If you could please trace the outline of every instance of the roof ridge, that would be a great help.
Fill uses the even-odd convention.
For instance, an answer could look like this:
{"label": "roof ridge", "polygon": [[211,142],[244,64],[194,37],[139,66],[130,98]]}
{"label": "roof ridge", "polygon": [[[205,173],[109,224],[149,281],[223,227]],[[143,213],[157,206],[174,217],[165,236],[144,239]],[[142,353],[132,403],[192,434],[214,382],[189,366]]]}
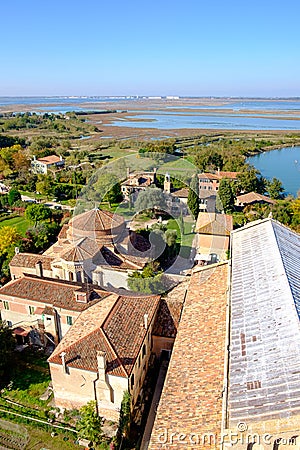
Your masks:
{"label": "roof ridge", "polygon": [[[100,330],[108,346],[116,357],[116,358],[120,364],[120,366],[122,369],[126,377],[128,377],[129,374],[127,372],[120,358],[113,345],[110,341],[103,328],[103,324],[102,324],[100,328]],[[117,300],[118,302],[120,295]],[[113,308],[115,306],[114,304]],[[105,322],[105,319],[104,321],[103,323]]]}
{"label": "roof ridge", "polygon": [[[63,347],[62,344],[61,347],[66,350],[70,349],[75,345],[82,341],[84,339],[96,332],[98,330],[100,330],[106,318],[104,318],[100,324],[99,324],[92,330],[72,343]],[[67,332],[64,336],[60,343],[58,345],[48,359],[50,359],[53,355],[55,357],[58,352],[57,348],[58,349],[60,349],[60,345],[68,334],[72,329],[72,328],[76,323],[82,316],[82,314],[86,312],[87,310],[88,309],[84,310],[83,310],[75,320],[72,326]],[[115,295],[112,292],[111,296]],[[104,298],[106,299],[110,296],[106,297]],[[115,300],[117,301],[119,297]],[[109,311],[108,315],[111,312]],[[95,304],[99,304],[99,301],[98,303]]]}

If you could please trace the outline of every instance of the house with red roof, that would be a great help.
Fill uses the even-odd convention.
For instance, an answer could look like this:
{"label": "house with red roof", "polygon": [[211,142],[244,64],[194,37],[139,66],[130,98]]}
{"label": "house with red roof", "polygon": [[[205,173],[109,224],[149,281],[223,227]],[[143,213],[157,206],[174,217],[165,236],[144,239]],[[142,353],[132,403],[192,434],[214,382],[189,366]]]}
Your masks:
{"label": "house with red roof", "polygon": [[36,174],[47,174],[50,169],[59,169],[64,167],[65,163],[64,159],[60,156],[54,155],[50,155],[41,158],[37,158],[34,156],[32,161],[31,162],[31,171]]}

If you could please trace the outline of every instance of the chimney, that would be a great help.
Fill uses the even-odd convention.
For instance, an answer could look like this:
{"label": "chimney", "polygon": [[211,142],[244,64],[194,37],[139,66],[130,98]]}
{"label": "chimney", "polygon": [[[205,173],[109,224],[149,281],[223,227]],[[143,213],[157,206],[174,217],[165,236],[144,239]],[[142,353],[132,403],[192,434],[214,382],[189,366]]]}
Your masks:
{"label": "chimney", "polygon": [[42,278],[43,276],[43,269],[42,262],[40,261],[38,261],[35,266],[36,268],[36,274],[37,276]]}
{"label": "chimney", "polygon": [[60,161],[63,161],[63,158],[60,154]]}
{"label": "chimney", "polygon": [[148,314],[144,314],[144,326],[147,331],[148,325]]}
{"label": "chimney", "polygon": [[60,355],[60,356],[62,360],[62,364],[64,373],[67,373],[67,371],[65,359],[66,352],[62,352]]}
{"label": "chimney", "polygon": [[97,361],[99,377],[101,380],[105,379],[106,367],[106,353],[103,351],[97,351]]}
{"label": "chimney", "polygon": [[217,173],[219,177],[220,175],[220,168],[218,166]]}

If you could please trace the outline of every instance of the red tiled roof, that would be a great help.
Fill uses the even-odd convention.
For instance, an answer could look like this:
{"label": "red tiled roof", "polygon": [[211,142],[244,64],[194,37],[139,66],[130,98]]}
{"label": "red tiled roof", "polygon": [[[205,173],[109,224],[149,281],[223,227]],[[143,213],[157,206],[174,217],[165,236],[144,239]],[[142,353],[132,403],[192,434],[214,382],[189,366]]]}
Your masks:
{"label": "red tiled roof", "polygon": [[54,164],[60,162],[64,162],[62,161],[61,161],[60,157],[59,157],[55,155],[48,155],[50,156],[41,157],[43,158],[39,158],[36,160],[47,165],[49,165]]}
{"label": "red tiled roof", "polygon": [[187,188],[180,188],[182,189],[178,189],[171,192],[171,195],[179,198],[188,198],[189,189]]}
{"label": "red tiled roof", "polygon": [[220,178],[225,178],[236,179],[239,173],[239,172],[224,171],[220,171],[218,174]]}
{"label": "red tiled roof", "polygon": [[263,202],[271,204],[275,204],[277,202],[272,199],[264,195],[254,192],[250,192],[245,194],[237,196],[237,200],[239,203],[248,204],[258,202]]}
{"label": "red tiled roof", "polygon": [[26,275],[23,277],[12,281],[0,288],[0,297],[2,295],[30,300],[47,304],[51,304],[55,307],[59,307],[64,309],[76,311],[82,311],[91,305],[97,303],[102,298],[109,294],[96,288],[92,291],[91,300],[87,303],[76,302],[75,297],[75,292],[83,287],[80,283],[76,283],[52,279],[43,277],[43,278],[31,275]]}
{"label": "red tiled roof", "polygon": [[[148,450],[168,449],[217,448],[220,437],[222,422],[222,393],[224,386],[224,358],[226,347],[226,314],[228,265],[225,264],[213,267],[209,267],[192,275],[171,357],[165,382],[157,410]],[[201,440],[207,433],[216,436],[216,444],[210,444],[209,438],[202,445]],[[162,440],[162,436],[167,436],[167,441]],[[199,445],[195,443],[199,435]],[[178,436],[184,437],[179,440]]]}
{"label": "red tiled roof", "polygon": [[62,364],[60,355],[63,350],[66,354],[66,364],[71,367],[97,372],[97,351],[105,351],[107,361],[107,372],[117,376],[127,377],[130,373],[141,348],[146,332],[144,325],[144,314],[148,314],[148,327],[155,316],[159,300],[158,296],[140,297],[120,297],[115,294],[112,294],[80,314],[73,325],[48,360],[51,363]]}
{"label": "red tiled roof", "polygon": [[66,249],[60,254],[61,258],[67,261],[77,262],[86,260],[91,258],[99,252],[99,247],[96,242],[92,239],[86,237],[75,242],[68,245],[66,245]]}
{"label": "red tiled roof", "polygon": [[229,236],[231,231],[233,230],[233,221],[232,216],[224,214],[211,213],[205,212],[200,212],[198,216],[196,225],[195,230],[198,233],[212,235],[216,235]]}
{"label": "red tiled roof", "polygon": [[110,212],[95,208],[96,209],[91,210],[75,216],[70,220],[69,224],[74,230],[91,231],[97,232],[102,231],[106,231],[110,233],[113,229],[124,225],[124,219],[122,216]]}
{"label": "red tiled roof", "polygon": [[14,256],[10,262],[10,266],[14,267],[35,268],[35,267],[38,262],[42,262],[43,269],[51,271],[51,262],[55,260],[54,259],[53,257],[36,254],[24,253],[19,253],[15,255]]}
{"label": "red tiled roof", "polygon": [[212,180],[220,180],[223,178],[236,179],[239,173],[240,172],[221,171],[214,173],[206,173],[204,172],[198,175],[199,178],[206,178]]}
{"label": "red tiled roof", "polygon": [[159,296],[151,296],[147,297],[120,297],[110,314],[103,325],[103,330],[108,339],[122,363],[128,375],[130,374],[136,358],[146,334],[144,323],[144,314],[148,314],[149,325],[158,307],[159,300]]}

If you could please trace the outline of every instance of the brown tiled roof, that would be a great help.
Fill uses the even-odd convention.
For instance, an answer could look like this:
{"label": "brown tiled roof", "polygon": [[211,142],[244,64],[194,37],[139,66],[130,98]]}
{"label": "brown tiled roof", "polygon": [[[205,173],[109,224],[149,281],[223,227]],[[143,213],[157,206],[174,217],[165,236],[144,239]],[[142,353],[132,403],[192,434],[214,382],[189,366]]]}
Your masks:
{"label": "brown tiled roof", "polygon": [[50,363],[62,364],[60,356],[62,351],[66,352],[66,363],[71,367],[97,372],[97,350],[105,351],[107,360],[107,372],[117,376],[127,377],[130,373],[133,365],[137,357],[146,334],[144,326],[144,314],[149,314],[148,324],[150,324],[155,314],[160,297],[120,297],[115,294],[111,294],[87,310],[82,312],[49,359]]}
{"label": "brown tiled roof", "polygon": [[61,161],[60,157],[59,157],[55,155],[48,155],[50,156],[41,157],[43,158],[39,158],[36,160],[47,165],[55,164],[56,163]]}
{"label": "brown tiled roof", "polygon": [[186,293],[188,287],[189,281],[183,281],[175,287],[167,294],[165,298],[161,299],[158,311],[157,316],[156,322],[153,331],[153,335],[166,337],[175,338],[177,331],[179,323],[181,313]]}
{"label": "brown tiled roof", "polygon": [[71,227],[77,230],[88,231],[106,231],[111,232],[112,229],[120,227],[124,224],[124,219],[121,215],[116,214],[96,208],[95,209],[87,211],[72,218],[69,223]]}
{"label": "brown tiled roof", "polygon": [[220,235],[229,236],[231,231],[233,230],[233,221],[232,216],[224,214],[211,213],[207,212],[200,212],[198,216],[196,225],[195,230],[198,233],[212,235]]}
{"label": "brown tiled roof", "polygon": [[99,247],[95,241],[95,240],[94,240],[87,237],[80,239],[71,244],[66,246],[65,250],[59,256],[66,261],[78,262],[90,259],[99,252]]}
{"label": "brown tiled roof", "polygon": [[271,204],[275,204],[276,202],[270,198],[264,195],[254,192],[250,192],[242,195],[237,196],[237,200],[239,203],[248,204],[254,203],[257,202],[263,202]]}
{"label": "brown tiled roof", "polygon": [[14,267],[35,268],[35,267],[38,262],[42,262],[43,269],[51,271],[51,262],[55,260],[54,259],[53,257],[36,254],[24,253],[19,253],[15,255],[14,256],[10,262],[10,266]]}
{"label": "brown tiled roof", "polygon": [[214,173],[206,173],[204,172],[198,175],[199,178],[206,178],[212,180],[221,180],[222,178],[226,178],[235,179],[239,173],[240,172],[221,171]]}
{"label": "brown tiled roof", "polygon": [[122,363],[128,375],[130,374],[136,358],[146,334],[144,323],[144,314],[148,314],[148,319],[149,325],[158,307],[159,301],[159,296],[150,296],[148,297],[120,297],[110,314],[103,325],[103,330],[108,339]]}
{"label": "brown tiled roof", "polygon": [[[201,439],[206,432],[216,435],[216,445],[206,444],[208,448],[217,448],[220,437],[222,418],[222,393],[224,385],[224,364],[226,329],[227,279],[227,263],[202,270],[192,275],[171,357],[167,374],[150,439],[149,450],[157,450],[161,448],[178,449],[207,448],[201,444]],[[177,440],[179,435],[186,436],[181,441]],[[199,435],[199,445],[192,444],[196,440]],[[166,442],[163,444],[165,432],[168,436]]]}
{"label": "brown tiled roof", "polygon": [[51,304],[55,307],[76,311],[82,311],[91,305],[96,303],[103,297],[107,295],[107,293],[96,288],[92,292],[91,299],[87,304],[85,303],[76,302],[75,297],[75,291],[82,289],[83,285],[79,283],[74,283],[61,280],[56,280],[44,277],[42,278],[31,275],[26,275],[23,277],[12,281],[0,288],[0,296],[2,295],[30,300],[44,303]]}
{"label": "brown tiled roof", "polygon": [[218,174],[220,178],[221,180],[221,178],[225,178],[236,179],[239,173],[239,172],[224,171],[220,171]]}
{"label": "brown tiled roof", "polygon": [[206,178],[213,181],[214,180],[219,180],[219,178],[216,174],[208,173],[202,172],[204,173],[199,174],[198,177],[202,179],[205,178]]}
{"label": "brown tiled roof", "polygon": [[180,188],[182,189],[173,190],[171,193],[171,195],[179,198],[188,198],[189,189],[187,188]]}
{"label": "brown tiled roof", "polygon": [[69,225],[68,224],[64,224],[58,235],[58,239],[66,239],[67,237],[67,231],[69,227]]}

